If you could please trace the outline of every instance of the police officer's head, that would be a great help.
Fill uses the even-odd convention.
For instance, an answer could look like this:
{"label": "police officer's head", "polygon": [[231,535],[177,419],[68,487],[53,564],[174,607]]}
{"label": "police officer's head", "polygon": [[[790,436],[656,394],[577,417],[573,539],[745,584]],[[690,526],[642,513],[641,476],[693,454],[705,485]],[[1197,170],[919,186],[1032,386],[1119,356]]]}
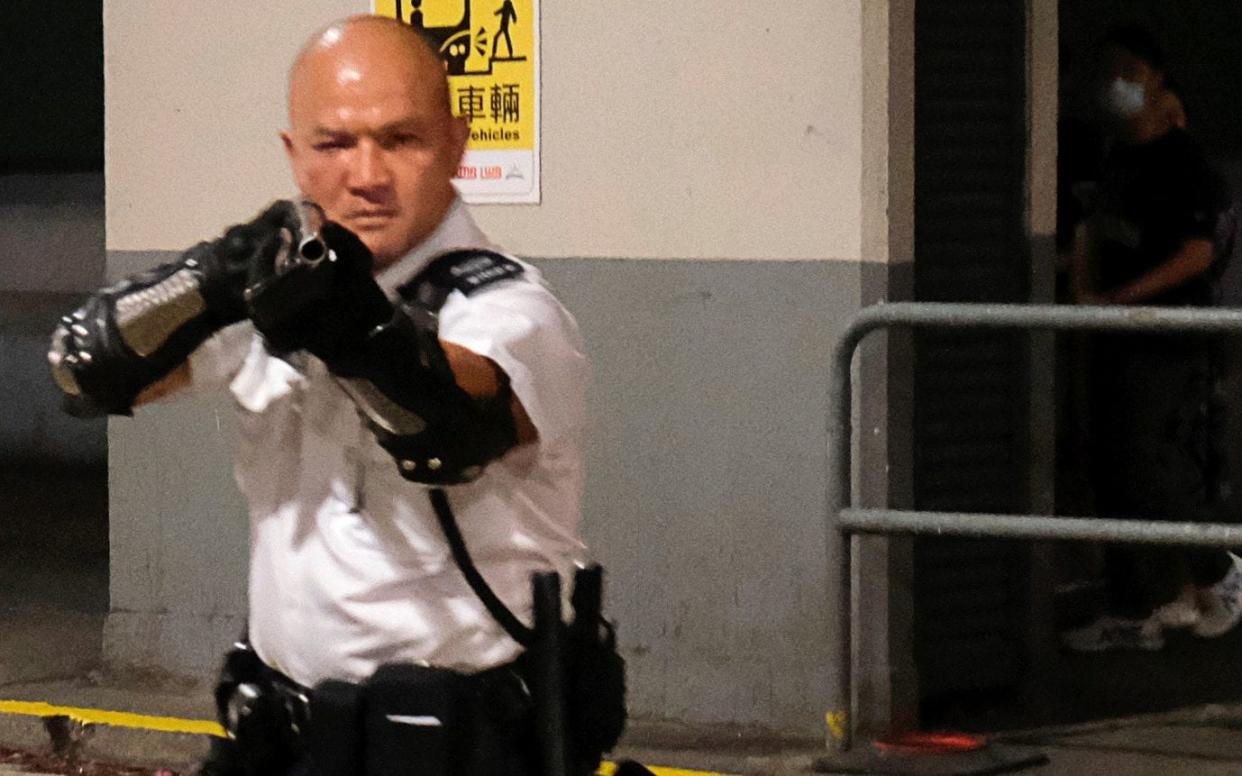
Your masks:
{"label": "police officer's head", "polygon": [[328,216],[358,234],[375,255],[377,269],[391,264],[432,233],[456,196],[452,183],[469,136],[469,126],[451,113],[444,67],[436,52],[415,30],[398,21],[372,16],[358,16],[334,24],[310,39],[291,69],[289,88],[289,128],[281,134],[301,193],[323,206]]}

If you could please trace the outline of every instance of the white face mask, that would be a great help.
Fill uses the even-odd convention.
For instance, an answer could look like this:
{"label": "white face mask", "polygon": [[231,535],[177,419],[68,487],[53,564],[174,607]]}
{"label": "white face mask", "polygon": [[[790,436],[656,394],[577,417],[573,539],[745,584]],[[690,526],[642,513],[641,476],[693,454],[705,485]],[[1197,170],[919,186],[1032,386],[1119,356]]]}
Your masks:
{"label": "white face mask", "polygon": [[1104,105],[1113,114],[1122,118],[1132,118],[1143,110],[1145,103],[1145,89],[1143,84],[1129,81],[1118,77],[1109,86],[1104,96]]}

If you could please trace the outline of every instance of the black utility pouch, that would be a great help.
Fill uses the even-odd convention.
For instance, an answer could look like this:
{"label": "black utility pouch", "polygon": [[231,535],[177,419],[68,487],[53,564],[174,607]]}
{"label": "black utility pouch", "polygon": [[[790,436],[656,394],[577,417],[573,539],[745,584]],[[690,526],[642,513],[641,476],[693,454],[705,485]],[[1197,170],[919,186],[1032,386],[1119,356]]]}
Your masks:
{"label": "black utility pouch", "polygon": [[296,759],[296,742],[289,710],[273,692],[265,674],[266,668],[248,643],[240,640],[226,654],[214,694],[220,723],[228,733],[228,739],[212,749],[231,763],[220,770],[254,776],[264,776],[287,769]]}
{"label": "black utility pouch", "polygon": [[214,693],[218,722],[228,730],[230,724],[229,703],[240,684],[260,684],[263,680],[263,664],[247,641],[242,640],[234,643],[224,657]]}
{"label": "black utility pouch", "polygon": [[448,670],[407,664],[382,665],[364,685],[363,735],[365,739],[365,776],[403,776],[416,772],[422,776],[467,776],[463,767],[471,728],[465,676]]}
{"label": "black utility pouch", "polygon": [[364,711],[362,686],[354,683],[337,680],[326,680],[315,687],[311,695],[309,733],[306,748],[310,761],[312,776],[356,776],[363,760],[364,733],[363,729]]}

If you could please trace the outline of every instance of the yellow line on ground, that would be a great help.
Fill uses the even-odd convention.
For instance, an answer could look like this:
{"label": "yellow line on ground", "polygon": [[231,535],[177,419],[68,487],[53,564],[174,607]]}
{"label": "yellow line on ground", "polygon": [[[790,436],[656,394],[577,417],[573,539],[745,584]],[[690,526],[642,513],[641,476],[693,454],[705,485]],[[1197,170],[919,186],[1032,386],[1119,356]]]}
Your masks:
{"label": "yellow line on ground", "polygon": [[[64,716],[82,723],[141,729],[161,732],[206,735],[222,737],[226,734],[218,722],[160,716],[77,707],[61,706],[40,702],[0,700],[0,714],[38,717],[42,718]],[[725,774],[650,766],[650,770],[657,776],[726,776]],[[600,776],[613,776],[617,767],[611,763],[604,763],[599,772]]]}
{"label": "yellow line on ground", "polygon": [[[647,766],[657,776],[727,776],[729,775],[713,772],[708,772],[678,769],[655,766]],[[599,776],[613,776],[616,770],[616,766],[611,763],[604,763],[598,772]]]}
{"label": "yellow line on ground", "polygon": [[0,700],[0,714],[9,714],[40,717],[66,716],[79,722],[166,732],[219,736],[224,736],[224,731],[218,723],[205,720],[197,720],[75,707],[59,706],[41,702],[11,701]]}

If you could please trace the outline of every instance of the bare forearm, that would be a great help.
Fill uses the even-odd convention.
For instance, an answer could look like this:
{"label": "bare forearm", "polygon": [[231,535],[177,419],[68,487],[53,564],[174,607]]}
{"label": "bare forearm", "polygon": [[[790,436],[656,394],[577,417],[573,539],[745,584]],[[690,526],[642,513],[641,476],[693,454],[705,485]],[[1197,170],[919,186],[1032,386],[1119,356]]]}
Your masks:
{"label": "bare forearm", "polygon": [[1177,287],[1209,270],[1213,261],[1213,243],[1205,238],[1196,238],[1186,241],[1170,259],[1137,278],[1133,281],[1102,294],[1105,301],[1117,304],[1141,304]]}
{"label": "bare forearm", "polygon": [[[500,372],[498,367],[489,359],[458,345],[441,341],[442,345],[457,383],[466,393],[477,399],[485,399],[496,395],[500,388]],[[538,437],[537,431],[519,399],[514,395],[510,401],[519,445],[535,441]]]}
{"label": "bare forearm", "polygon": [[185,388],[190,384],[192,377],[190,362],[185,361],[166,376],[142,390],[135,399],[134,406],[139,406],[160,400]]}

